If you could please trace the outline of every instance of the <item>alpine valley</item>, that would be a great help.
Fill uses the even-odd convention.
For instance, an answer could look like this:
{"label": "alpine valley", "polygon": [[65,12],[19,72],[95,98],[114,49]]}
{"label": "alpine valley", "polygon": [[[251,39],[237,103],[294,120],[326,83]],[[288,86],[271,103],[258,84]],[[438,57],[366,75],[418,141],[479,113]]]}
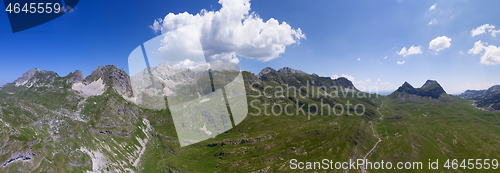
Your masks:
{"label": "alpine valley", "polygon": [[[277,70],[267,67],[256,75],[246,71],[242,72],[247,94],[248,115],[239,125],[215,137],[181,148],[169,109],[146,109],[138,106],[130,99],[133,94],[130,78],[124,70],[112,65],[99,67],[86,77],[78,70],[63,77],[52,71],[33,69],[25,73],[12,83],[0,87],[0,172],[276,172],[280,171],[295,172],[401,172],[477,172],[469,169],[452,170],[443,166],[446,159],[500,159],[500,135],[499,86],[482,91],[467,91],[459,96],[448,95],[437,81],[427,80],[421,88],[414,88],[410,83],[405,83],[390,95],[384,96],[365,93],[359,90],[346,78],[333,79],[329,77],[323,77],[287,67]],[[401,162],[423,162],[423,169],[370,169],[362,167],[343,169],[325,169],[318,167],[293,170],[292,160],[303,162],[320,162],[324,159],[347,163],[351,159],[364,159],[396,163]],[[439,168],[435,170],[427,168],[429,160],[434,161],[439,160]],[[278,94],[293,87],[298,94]]]}

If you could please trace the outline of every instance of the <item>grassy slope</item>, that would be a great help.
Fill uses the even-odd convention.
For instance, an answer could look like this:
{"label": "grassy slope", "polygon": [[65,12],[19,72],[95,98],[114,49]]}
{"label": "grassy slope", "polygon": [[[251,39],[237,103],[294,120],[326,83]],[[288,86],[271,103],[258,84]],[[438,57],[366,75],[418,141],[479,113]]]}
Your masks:
{"label": "grassy slope", "polygon": [[[401,162],[417,161],[424,163],[424,171],[428,171],[427,166],[428,159],[434,160],[439,158],[441,166],[441,171],[447,171],[442,166],[446,159],[488,159],[498,158],[500,149],[499,141],[500,126],[499,113],[484,112],[471,106],[471,102],[455,96],[450,96],[445,94],[440,99],[442,103],[430,102],[423,102],[417,103],[409,101],[402,102],[392,97],[383,97],[379,100],[384,103],[380,111],[384,116],[382,120],[378,120],[376,126],[377,132],[382,139],[382,141],[377,148],[374,153],[370,155],[369,160],[378,161],[382,160],[394,162]],[[396,172],[411,172],[407,170],[396,170]],[[415,172],[420,172],[423,170],[411,170]]]}

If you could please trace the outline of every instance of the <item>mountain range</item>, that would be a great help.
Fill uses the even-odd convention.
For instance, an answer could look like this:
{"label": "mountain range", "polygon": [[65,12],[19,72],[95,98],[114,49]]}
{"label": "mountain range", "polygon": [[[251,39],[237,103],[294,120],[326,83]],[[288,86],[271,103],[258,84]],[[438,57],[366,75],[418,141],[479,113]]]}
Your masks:
{"label": "mountain range", "polygon": [[496,111],[500,110],[500,85],[496,85],[484,90],[467,90],[463,93],[459,95],[461,97],[465,99],[471,100],[474,102],[474,106],[480,109],[488,111]]}
{"label": "mountain range", "polygon": [[[499,144],[500,126],[499,113],[479,110],[472,106],[473,102],[465,99],[478,99],[489,98],[499,92],[496,88],[486,91],[467,91],[462,98],[447,94],[437,81],[428,80],[421,88],[415,88],[406,82],[389,96],[370,95],[356,89],[352,82],[345,78],[332,79],[285,67],[277,70],[267,67],[256,75],[250,72],[242,71],[248,102],[248,116],[234,128],[215,137],[181,148],[170,111],[166,109],[149,109],[142,107],[134,101],[134,76],[130,77],[124,70],[111,65],[97,67],[89,76],[84,77],[81,71],[77,70],[63,77],[54,72],[35,69],[28,71],[12,83],[6,84],[0,88],[0,172],[213,172],[275,172],[280,171],[301,172],[290,167],[290,160],[295,159],[302,161],[320,161],[326,158],[337,161],[365,158],[375,161],[400,162],[475,158],[479,156],[498,159],[500,148]],[[193,82],[186,75],[198,80],[196,76],[206,72],[183,71],[172,77],[171,64],[164,64],[151,71],[160,80],[174,83],[184,80],[185,84]],[[281,88],[300,88],[297,95],[280,96]],[[336,172],[363,172],[364,168],[345,170],[332,170]],[[204,85],[191,88],[203,95]],[[421,172],[433,172],[437,170],[425,169]],[[215,76],[225,74],[214,72]],[[437,171],[447,171],[444,167]]]}
{"label": "mountain range", "polygon": [[392,95],[398,94],[398,98],[401,94],[406,93],[406,94],[419,96],[426,97],[430,97],[436,99],[437,99],[443,94],[447,94],[437,81],[433,80],[427,80],[422,87],[418,88],[415,88],[410,84],[406,82],[395,91]]}

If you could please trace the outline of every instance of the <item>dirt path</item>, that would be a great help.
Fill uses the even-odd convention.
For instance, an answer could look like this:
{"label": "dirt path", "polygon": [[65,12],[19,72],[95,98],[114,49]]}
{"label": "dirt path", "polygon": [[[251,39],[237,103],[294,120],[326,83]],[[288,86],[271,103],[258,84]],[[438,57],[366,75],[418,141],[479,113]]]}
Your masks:
{"label": "dirt path", "polygon": [[382,116],[378,119],[382,120],[383,118],[382,119],[383,115],[384,114],[380,114],[382,113],[378,110],[383,106],[384,103],[382,102],[381,106],[377,108],[377,112]]}
{"label": "dirt path", "polygon": [[[378,141],[376,143],[368,153],[364,156],[363,160],[366,162],[366,158],[374,151],[378,144],[382,141],[380,137],[379,138],[375,131],[373,127],[373,123],[374,122],[370,121],[370,126],[372,130],[374,137],[378,138]],[[381,116],[380,119],[381,121],[383,116],[379,110],[383,105],[384,104],[383,102],[379,108],[377,108],[377,113],[378,111]],[[362,165],[361,168],[361,172],[364,173],[366,172],[364,165]]]}

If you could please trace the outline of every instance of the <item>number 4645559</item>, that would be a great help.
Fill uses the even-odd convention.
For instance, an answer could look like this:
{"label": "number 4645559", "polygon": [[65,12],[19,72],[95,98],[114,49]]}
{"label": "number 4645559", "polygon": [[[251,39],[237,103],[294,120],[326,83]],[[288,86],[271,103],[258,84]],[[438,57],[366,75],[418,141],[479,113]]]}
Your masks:
{"label": "number 4645559", "polygon": [[9,3],[6,9],[7,12],[12,13],[23,13],[21,12],[28,13],[57,13],[61,12],[61,5],[58,3],[26,3],[22,4],[16,3]]}

